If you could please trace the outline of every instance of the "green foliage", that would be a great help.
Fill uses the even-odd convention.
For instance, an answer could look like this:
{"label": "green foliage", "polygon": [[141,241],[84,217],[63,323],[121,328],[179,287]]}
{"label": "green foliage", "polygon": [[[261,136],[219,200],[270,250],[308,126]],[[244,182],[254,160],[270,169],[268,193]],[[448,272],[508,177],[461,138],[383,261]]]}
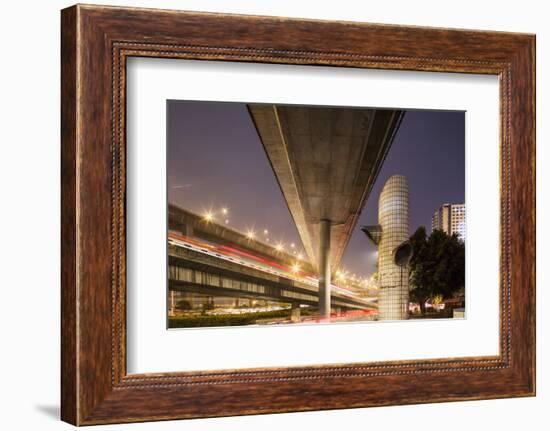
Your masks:
{"label": "green foliage", "polygon": [[448,319],[453,317],[453,313],[452,309],[448,308],[445,309],[440,311],[433,311],[427,312],[423,314],[412,314],[408,317],[411,319]]}
{"label": "green foliage", "polygon": [[211,327],[214,326],[236,326],[254,324],[257,320],[262,319],[289,317],[290,315],[290,309],[284,309],[282,310],[260,312],[255,312],[236,314],[201,315],[187,316],[179,316],[169,317],[169,328]]}
{"label": "green foliage", "polygon": [[425,227],[419,227],[410,239],[413,250],[413,255],[410,265],[410,293],[411,299],[419,303],[424,314],[424,304],[427,299],[439,296],[443,299],[450,298],[464,288],[465,278],[465,250],[464,243],[460,241],[456,235],[449,235],[440,230],[434,230],[431,235],[427,235]]}

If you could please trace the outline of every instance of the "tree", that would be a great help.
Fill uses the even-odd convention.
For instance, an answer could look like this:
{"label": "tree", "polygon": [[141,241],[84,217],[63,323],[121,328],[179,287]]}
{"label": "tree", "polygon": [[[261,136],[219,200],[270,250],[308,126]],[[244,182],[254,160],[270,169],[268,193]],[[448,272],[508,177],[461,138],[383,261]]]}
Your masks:
{"label": "tree", "polygon": [[434,230],[428,237],[425,227],[421,226],[415,232],[410,239],[413,250],[413,254],[410,264],[410,298],[418,302],[422,313],[425,313],[425,302],[429,299],[440,295],[444,299],[450,298],[464,287],[465,279],[465,247],[456,234],[450,235],[440,230]]}

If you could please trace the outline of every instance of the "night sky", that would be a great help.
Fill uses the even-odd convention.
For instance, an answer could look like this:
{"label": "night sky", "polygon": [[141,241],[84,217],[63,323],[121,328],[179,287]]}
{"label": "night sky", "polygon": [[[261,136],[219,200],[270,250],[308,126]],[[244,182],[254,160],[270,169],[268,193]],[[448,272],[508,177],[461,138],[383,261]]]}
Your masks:
{"label": "night sky", "polygon": [[[168,201],[199,214],[211,211],[217,222],[223,224],[228,220],[227,226],[245,233],[252,229],[259,240],[269,239],[269,244],[284,243],[287,250],[292,250],[289,244],[294,243],[297,251],[305,255],[298,233],[245,104],[235,103],[167,101],[168,131]],[[385,181],[393,174],[405,175],[409,181],[410,197],[411,233],[422,224],[430,231],[432,213],[443,203],[463,203],[465,198],[465,116],[463,112],[438,111],[407,111],[339,266],[359,276],[369,276],[374,270],[375,248],[360,229],[363,224],[377,224],[377,201]],[[225,217],[220,210],[225,207],[229,214]],[[267,236],[262,232],[268,230]]]}

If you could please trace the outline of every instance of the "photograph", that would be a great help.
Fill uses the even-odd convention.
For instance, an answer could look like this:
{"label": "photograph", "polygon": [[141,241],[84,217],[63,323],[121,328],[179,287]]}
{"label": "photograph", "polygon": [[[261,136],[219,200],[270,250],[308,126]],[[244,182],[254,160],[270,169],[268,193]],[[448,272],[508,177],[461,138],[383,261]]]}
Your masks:
{"label": "photograph", "polygon": [[465,246],[467,232],[465,190],[465,112],[460,111],[167,100],[167,328],[182,328],[393,321],[411,319],[466,319]]}

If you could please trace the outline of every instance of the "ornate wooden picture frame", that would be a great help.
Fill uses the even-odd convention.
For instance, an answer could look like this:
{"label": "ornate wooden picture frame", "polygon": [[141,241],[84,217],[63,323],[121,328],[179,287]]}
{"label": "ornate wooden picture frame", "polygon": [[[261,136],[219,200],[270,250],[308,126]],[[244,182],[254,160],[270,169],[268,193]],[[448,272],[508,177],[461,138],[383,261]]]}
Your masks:
{"label": "ornate wooden picture frame", "polygon": [[[64,421],[78,425],[330,409],[525,396],[535,395],[535,39],[534,35],[338,22],[80,5],[62,11],[61,45],[62,169],[62,383],[61,416]],[[498,75],[500,84],[501,212],[500,229],[500,355],[494,356],[237,370],[144,374],[126,374],[126,263],[125,258],[126,60],[132,56],[303,65],[328,65],[337,67],[469,73]]]}

